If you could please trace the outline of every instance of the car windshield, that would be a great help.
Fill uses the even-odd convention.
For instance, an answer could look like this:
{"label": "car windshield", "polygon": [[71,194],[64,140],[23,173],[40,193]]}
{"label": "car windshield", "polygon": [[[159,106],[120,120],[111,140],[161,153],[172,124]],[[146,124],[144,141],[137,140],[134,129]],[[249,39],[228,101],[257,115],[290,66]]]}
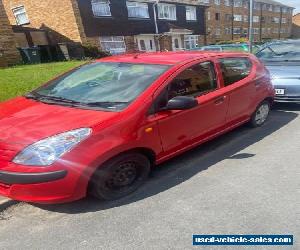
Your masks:
{"label": "car windshield", "polygon": [[259,58],[264,61],[268,62],[295,62],[300,61],[300,42],[298,41],[299,42],[294,42],[276,43],[267,45],[255,55]]}
{"label": "car windshield", "polygon": [[140,64],[122,63],[97,62],[81,67],[59,78],[54,80],[48,84],[26,95],[26,97],[49,103],[59,103],[67,105],[86,107],[97,109],[98,108],[106,110],[117,111],[124,109],[133,101],[155,80],[171,66],[167,65]]}

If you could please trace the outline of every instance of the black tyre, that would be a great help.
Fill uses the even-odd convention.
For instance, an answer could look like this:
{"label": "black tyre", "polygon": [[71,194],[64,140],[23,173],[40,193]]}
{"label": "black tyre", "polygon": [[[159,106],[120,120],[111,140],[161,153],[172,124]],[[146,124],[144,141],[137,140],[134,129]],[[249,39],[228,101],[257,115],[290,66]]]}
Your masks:
{"label": "black tyre", "polygon": [[90,188],[91,194],[97,198],[102,199],[109,200],[113,200],[118,199],[127,195],[133,192],[141,186],[148,178],[151,167],[149,159],[145,156],[141,154],[137,153],[129,153],[120,155],[112,159],[106,163],[96,171],[92,178]]}
{"label": "black tyre", "polygon": [[253,114],[250,121],[250,125],[253,127],[259,127],[263,125],[266,121],[269,115],[270,111],[270,102],[266,101],[263,101],[257,108],[255,112]]}

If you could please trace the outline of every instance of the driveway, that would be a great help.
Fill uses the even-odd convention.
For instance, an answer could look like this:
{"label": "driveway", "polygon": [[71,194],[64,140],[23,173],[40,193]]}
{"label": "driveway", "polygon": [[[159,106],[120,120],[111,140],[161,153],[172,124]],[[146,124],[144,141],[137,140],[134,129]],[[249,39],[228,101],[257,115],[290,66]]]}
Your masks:
{"label": "driveway", "polygon": [[[65,205],[33,205],[0,199],[0,249],[169,249],[196,249],[192,245],[192,234],[293,234],[295,239],[294,247],[251,247],[243,249],[300,249],[299,239],[300,233],[300,105],[277,105],[266,125],[261,128],[253,129],[244,126],[232,132],[165,163],[155,170],[146,185],[128,198],[113,202],[99,202],[91,198]],[[242,249],[238,247],[203,247],[203,249]]]}

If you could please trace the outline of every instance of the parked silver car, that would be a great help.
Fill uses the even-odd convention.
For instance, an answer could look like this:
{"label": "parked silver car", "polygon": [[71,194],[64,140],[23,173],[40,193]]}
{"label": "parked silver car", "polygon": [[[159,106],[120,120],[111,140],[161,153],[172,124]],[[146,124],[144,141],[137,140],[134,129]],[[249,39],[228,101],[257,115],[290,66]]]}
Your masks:
{"label": "parked silver car", "polygon": [[287,40],[285,41],[277,41],[265,44],[255,55],[261,60],[262,60],[270,72],[272,77],[272,82],[274,86],[276,91],[275,102],[295,102],[300,103],[300,40]]}

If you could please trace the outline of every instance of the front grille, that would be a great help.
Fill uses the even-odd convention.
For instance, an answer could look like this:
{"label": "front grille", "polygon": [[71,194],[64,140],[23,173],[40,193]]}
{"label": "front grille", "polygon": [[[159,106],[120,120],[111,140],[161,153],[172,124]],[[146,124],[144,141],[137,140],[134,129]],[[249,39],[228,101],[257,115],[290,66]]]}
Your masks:
{"label": "front grille", "polygon": [[300,102],[300,96],[277,96],[279,95],[275,96],[275,100],[277,101],[290,102]]}

